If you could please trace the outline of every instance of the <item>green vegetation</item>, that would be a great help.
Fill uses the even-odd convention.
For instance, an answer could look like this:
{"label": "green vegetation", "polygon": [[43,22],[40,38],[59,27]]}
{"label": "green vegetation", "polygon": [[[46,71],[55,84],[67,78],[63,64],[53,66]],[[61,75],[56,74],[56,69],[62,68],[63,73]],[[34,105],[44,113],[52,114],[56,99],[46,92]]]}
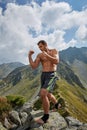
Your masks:
{"label": "green vegetation", "polygon": [[1,97],[0,95],[0,122],[2,122],[2,124],[5,118],[6,116],[7,118],[8,113],[12,108],[11,104],[9,104],[6,97]]}
{"label": "green vegetation", "polygon": [[12,71],[16,68],[23,66],[25,64],[23,64],[19,62],[14,62],[10,63],[5,63],[0,65],[0,79],[4,78],[5,77]]}
{"label": "green vegetation", "polygon": [[[84,81],[85,87],[87,86],[86,81],[87,73],[87,61],[86,63],[87,56],[85,59],[85,64],[82,63],[84,58],[85,57],[80,58],[79,56],[81,56],[81,53],[78,54],[78,58],[75,52],[75,55],[69,56],[74,53],[73,52],[71,53],[70,49],[69,52],[67,55],[64,54],[68,52],[66,52],[62,55],[63,61],[62,60],[58,66],[58,75],[60,76],[60,80],[57,81],[55,89],[53,93],[56,97],[58,99],[59,99],[63,98],[65,102],[64,101],[65,107],[57,111],[64,117],[68,115],[68,114],[78,119],[83,122],[85,122],[87,123],[87,88],[85,88],[83,86],[82,81]],[[3,96],[3,95],[7,97],[9,101],[9,103],[12,102],[15,104],[14,106],[18,104],[22,104],[24,102],[18,99],[21,99],[13,96],[11,101],[11,96],[13,95],[19,95],[22,97],[23,95],[27,102],[28,101],[29,101],[35,97],[38,91],[39,85],[40,87],[40,83],[41,65],[38,69],[32,70],[30,66],[24,66],[19,68],[18,68],[13,71],[5,78],[1,80],[0,81],[0,95]],[[34,106],[35,109],[42,109],[41,101],[39,99],[38,102],[35,103]],[[81,78],[78,78],[76,74],[79,74],[77,75]],[[51,104],[51,109],[53,105],[54,104]],[[10,109],[8,105],[7,108],[9,109],[8,110]],[[80,59],[81,61],[81,62],[79,61]],[[6,72],[5,70],[4,72]],[[9,94],[10,96],[8,96]],[[77,59],[79,60],[76,60]],[[67,64],[68,63],[70,64]],[[5,106],[5,103],[4,104]],[[4,108],[3,109],[4,111]]]}
{"label": "green vegetation", "polygon": [[0,115],[1,115],[5,112],[9,112],[7,111],[11,110],[12,107],[11,106],[8,102],[6,97],[0,97]]}
{"label": "green vegetation", "polygon": [[58,90],[60,94],[60,97],[61,95],[64,99],[66,104],[66,108],[70,115],[80,120],[81,121],[86,122],[87,124],[87,103],[86,99],[84,100],[86,94],[87,96],[87,90],[80,88],[78,88],[80,87],[76,85],[74,86],[69,84],[65,81],[61,79],[61,81],[60,79],[57,83],[57,87],[58,87],[55,91],[56,94]]}
{"label": "green vegetation", "polygon": [[7,118],[9,111],[11,111],[14,106],[14,108],[22,106],[25,102],[25,98],[23,96],[17,95],[9,95],[5,97],[0,97],[0,122],[2,122],[2,124],[6,116]]}
{"label": "green vegetation", "polygon": [[25,102],[26,101],[24,97],[19,95],[9,95],[7,96],[6,96],[8,101],[12,106],[13,107],[18,106],[22,106]]}
{"label": "green vegetation", "polygon": [[0,95],[4,95],[5,96],[14,94],[12,95],[20,95],[25,97],[26,101],[30,100],[31,98],[37,90],[39,87],[38,87],[40,83],[39,82],[39,76],[36,76],[36,78],[33,78],[30,82],[30,79],[26,78],[27,79],[22,79],[21,82],[20,82],[14,86],[11,85],[13,84],[10,84],[6,87],[0,88]]}
{"label": "green vegetation", "polygon": [[[75,118],[76,118],[81,121],[87,123],[87,101],[85,95],[87,95],[87,90],[84,89],[79,87],[79,86],[75,84],[73,85],[75,86],[71,85],[63,79],[61,79],[57,81],[55,89],[53,93],[58,100],[62,100],[60,99],[63,98],[65,102],[64,101],[64,106],[63,108],[58,110],[59,113],[64,117],[68,116],[69,115],[74,117]],[[42,109],[42,106],[40,98],[34,105],[34,109]],[[51,109],[53,105],[54,104],[51,104]]]}

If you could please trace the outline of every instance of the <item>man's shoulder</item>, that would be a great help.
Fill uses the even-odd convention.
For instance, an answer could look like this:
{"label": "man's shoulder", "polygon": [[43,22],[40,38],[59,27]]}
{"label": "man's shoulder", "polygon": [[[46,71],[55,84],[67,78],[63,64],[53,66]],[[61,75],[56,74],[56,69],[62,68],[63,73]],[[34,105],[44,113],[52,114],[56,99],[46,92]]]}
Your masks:
{"label": "man's shoulder", "polygon": [[57,49],[53,48],[55,49],[50,49],[53,51],[57,51]]}
{"label": "man's shoulder", "polygon": [[52,49],[49,51],[52,51],[54,53],[58,53],[57,49]]}
{"label": "man's shoulder", "polygon": [[42,54],[43,53],[38,53],[38,56],[41,56]]}
{"label": "man's shoulder", "polygon": [[36,56],[40,58],[42,55],[42,53],[40,53]]}

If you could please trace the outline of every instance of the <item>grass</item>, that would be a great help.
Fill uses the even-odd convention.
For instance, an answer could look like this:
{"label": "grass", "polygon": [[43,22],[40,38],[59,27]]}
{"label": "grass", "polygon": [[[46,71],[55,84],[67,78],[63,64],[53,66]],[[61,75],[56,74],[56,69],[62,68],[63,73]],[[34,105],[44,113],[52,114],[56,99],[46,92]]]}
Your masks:
{"label": "grass", "polygon": [[[63,79],[61,79],[57,81],[56,86],[54,91],[54,95],[57,97],[55,98],[59,98],[59,94],[65,101],[66,105],[66,109],[69,113],[72,116],[78,119],[83,122],[86,122],[87,123],[87,96],[86,97],[87,93],[87,89],[83,89],[78,86],[75,83],[75,86],[73,86],[68,83]],[[37,91],[40,84],[39,79],[39,77],[35,76],[37,77],[31,80],[30,80],[27,78],[20,81],[22,82],[20,82],[16,85],[15,86],[11,86],[11,83],[8,87],[2,88],[0,88],[0,95],[5,96],[12,94],[17,95],[21,95],[25,97],[26,101],[32,100],[31,99],[31,98]],[[64,111],[62,112],[60,111],[58,112],[63,113]],[[38,106],[40,106],[39,103]]]}
{"label": "grass", "polygon": [[57,83],[58,89],[60,94],[64,99],[66,103],[66,107],[71,116],[72,116],[78,119],[83,122],[86,122],[87,124],[87,108],[86,110],[87,106],[87,103],[83,101],[85,100],[82,99],[82,95],[84,98],[84,94],[86,94],[87,92],[87,91],[86,91],[83,89],[77,86],[73,86],[68,84],[67,82],[63,80],[59,80]]}

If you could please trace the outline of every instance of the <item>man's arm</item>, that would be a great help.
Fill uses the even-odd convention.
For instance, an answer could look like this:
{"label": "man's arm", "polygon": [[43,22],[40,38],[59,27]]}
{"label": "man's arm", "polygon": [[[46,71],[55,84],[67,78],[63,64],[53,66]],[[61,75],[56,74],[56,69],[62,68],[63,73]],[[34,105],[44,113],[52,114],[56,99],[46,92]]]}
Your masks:
{"label": "man's arm", "polygon": [[40,58],[38,54],[35,60],[36,61],[33,61],[32,56],[34,53],[34,51],[29,51],[28,56],[29,61],[31,66],[33,69],[37,68],[40,62]]}
{"label": "man's arm", "polygon": [[58,64],[59,62],[59,54],[57,50],[55,49],[53,50],[52,51],[52,55],[51,55],[48,53],[44,51],[43,53],[44,53],[47,58],[55,64]]}

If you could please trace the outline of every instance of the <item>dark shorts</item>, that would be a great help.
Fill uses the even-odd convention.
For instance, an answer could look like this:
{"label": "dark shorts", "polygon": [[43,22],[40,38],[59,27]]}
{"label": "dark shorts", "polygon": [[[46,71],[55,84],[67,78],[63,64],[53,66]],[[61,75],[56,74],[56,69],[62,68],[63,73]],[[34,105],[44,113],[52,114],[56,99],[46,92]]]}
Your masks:
{"label": "dark shorts", "polygon": [[58,81],[58,77],[56,73],[57,72],[42,72],[41,77],[41,88],[45,88],[46,89],[50,92],[52,92],[54,88],[56,81],[57,79]]}

